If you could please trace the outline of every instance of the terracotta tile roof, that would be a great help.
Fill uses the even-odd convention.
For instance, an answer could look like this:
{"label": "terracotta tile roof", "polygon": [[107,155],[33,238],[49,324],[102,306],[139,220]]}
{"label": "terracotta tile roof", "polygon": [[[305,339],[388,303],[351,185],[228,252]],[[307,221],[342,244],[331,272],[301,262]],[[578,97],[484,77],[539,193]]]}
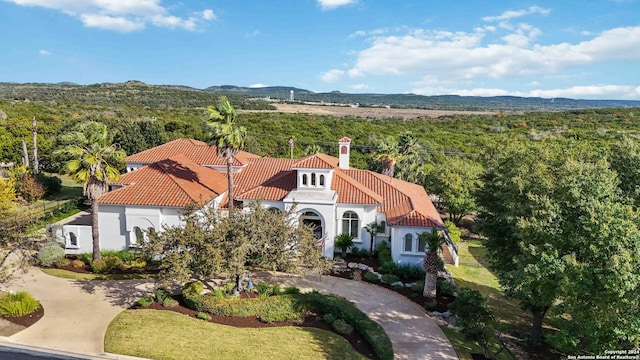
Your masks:
{"label": "terracotta tile roof", "polygon": [[98,199],[101,204],[110,204],[179,207],[184,207],[194,202],[202,204],[207,202],[221,194],[227,190],[227,176],[220,172],[197,164],[189,159],[184,155],[178,155],[143,167],[137,170],[123,175],[118,183],[124,186],[105,194]]}
{"label": "terracotta tile roof", "polygon": [[337,203],[350,204],[362,204],[379,205],[383,203],[383,198],[381,196],[344,173],[340,169],[336,169],[332,181],[332,190],[335,190],[338,195]]}
{"label": "terracotta tile roof", "polygon": [[[181,154],[200,165],[226,165],[226,160],[218,154],[215,146],[210,146],[204,142],[192,139],[181,138],[172,141],[130,156],[126,158],[127,163],[132,163],[151,164]],[[233,165],[240,166],[248,163],[250,159],[258,158],[260,156],[243,151],[240,151],[234,156]]]}
{"label": "terracotta tile roof", "polygon": [[292,168],[301,168],[324,169],[330,169],[338,167],[339,159],[325,154],[319,153],[315,154],[306,156],[296,161],[292,166]]}

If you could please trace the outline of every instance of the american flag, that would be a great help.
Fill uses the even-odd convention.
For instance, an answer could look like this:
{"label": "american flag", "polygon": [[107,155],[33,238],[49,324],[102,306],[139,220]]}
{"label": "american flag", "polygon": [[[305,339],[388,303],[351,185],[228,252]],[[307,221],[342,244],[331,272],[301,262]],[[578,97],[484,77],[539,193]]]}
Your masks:
{"label": "american flag", "polygon": [[321,247],[323,246],[325,241],[324,237],[322,237],[318,238],[315,242],[315,246],[317,247]]}

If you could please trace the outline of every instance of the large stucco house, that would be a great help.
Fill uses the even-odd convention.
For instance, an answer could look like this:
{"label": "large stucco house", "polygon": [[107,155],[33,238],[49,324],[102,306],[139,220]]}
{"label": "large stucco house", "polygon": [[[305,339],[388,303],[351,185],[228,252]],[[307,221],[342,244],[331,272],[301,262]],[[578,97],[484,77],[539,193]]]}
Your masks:
{"label": "large stucco house", "polygon": [[[419,241],[417,234],[434,229],[444,230],[443,222],[423,187],[366,170],[355,169],[349,166],[351,140],[345,137],[338,141],[339,158],[319,153],[296,159],[268,158],[241,151],[233,158],[234,184],[234,199],[237,208],[248,208],[251,203],[259,200],[262,206],[282,210],[295,206],[301,222],[315,226],[316,236],[323,239],[323,255],[330,258],[334,257],[334,240],[340,233],[350,233],[357,247],[368,249],[370,242],[386,241],[391,247],[393,259],[399,263],[420,264],[424,255],[424,244]],[[180,210],[194,202],[211,206],[224,212],[228,208],[226,161],[217,154],[216,149],[203,142],[190,139],[179,139],[127,157],[127,171],[109,192],[99,198],[99,221],[101,248],[119,250],[136,246],[150,229],[160,231],[163,225],[180,225]],[[68,253],[90,252],[92,244],[90,223],[72,222],[53,230],[64,243]],[[457,264],[457,250],[449,240],[443,251],[444,259]],[[379,223],[385,230],[372,239],[364,228],[373,221]]]}

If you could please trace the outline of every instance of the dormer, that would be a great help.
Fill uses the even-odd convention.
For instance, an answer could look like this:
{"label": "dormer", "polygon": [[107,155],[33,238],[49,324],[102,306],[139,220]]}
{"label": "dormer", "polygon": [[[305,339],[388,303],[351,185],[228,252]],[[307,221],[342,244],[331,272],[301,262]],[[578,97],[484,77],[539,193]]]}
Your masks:
{"label": "dormer", "polygon": [[292,169],[296,171],[297,175],[297,189],[302,190],[327,190],[331,189],[333,174],[337,164],[337,159],[323,154],[315,154],[303,158],[292,165]]}

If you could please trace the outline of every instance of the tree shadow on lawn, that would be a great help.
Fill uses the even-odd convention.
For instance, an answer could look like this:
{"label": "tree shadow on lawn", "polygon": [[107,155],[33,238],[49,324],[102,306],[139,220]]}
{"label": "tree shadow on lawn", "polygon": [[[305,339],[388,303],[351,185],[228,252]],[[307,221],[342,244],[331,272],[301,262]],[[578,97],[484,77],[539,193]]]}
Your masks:
{"label": "tree shadow on lawn", "polygon": [[81,290],[89,294],[103,293],[110,304],[121,307],[127,308],[134,304],[140,298],[152,294],[155,287],[155,282],[151,279],[138,279],[136,280],[80,280],[74,281],[74,286],[79,286]]}

